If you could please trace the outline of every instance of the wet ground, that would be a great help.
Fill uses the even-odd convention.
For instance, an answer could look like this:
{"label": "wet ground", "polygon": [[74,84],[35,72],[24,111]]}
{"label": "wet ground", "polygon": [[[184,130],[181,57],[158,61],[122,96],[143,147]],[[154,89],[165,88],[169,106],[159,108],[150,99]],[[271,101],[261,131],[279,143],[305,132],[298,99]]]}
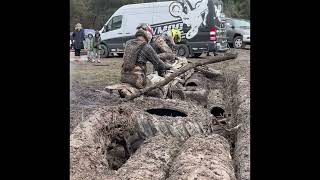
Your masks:
{"label": "wet ground", "polygon": [[[78,123],[87,118],[88,115],[97,107],[102,105],[106,106],[115,105],[119,97],[103,92],[105,86],[118,83],[120,79],[120,74],[122,62],[122,58],[118,57],[103,58],[100,63],[91,63],[87,62],[87,56],[83,55],[79,57],[74,57],[74,52],[70,52],[70,134]],[[241,75],[250,81],[250,49],[237,49],[238,55],[236,59],[232,60],[209,65],[212,68],[226,72],[234,72]],[[198,58],[187,58],[193,61],[197,61],[213,57],[213,55],[209,56],[203,54]],[[147,64],[149,72],[150,72],[152,68],[151,64]]]}

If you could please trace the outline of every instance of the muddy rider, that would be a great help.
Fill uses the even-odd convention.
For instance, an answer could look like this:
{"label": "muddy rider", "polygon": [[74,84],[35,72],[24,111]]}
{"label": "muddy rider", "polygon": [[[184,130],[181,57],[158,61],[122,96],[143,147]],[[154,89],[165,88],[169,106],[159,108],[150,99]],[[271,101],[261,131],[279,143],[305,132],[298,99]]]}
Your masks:
{"label": "muddy rider", "polygon": [[175,54],[172,49],[177,45],[175,44],[181,41],[181,33],[179,29],[175,28],[165,32],[158,36],[155,40],[155,50],[157,51],[159,58],[165,62],[173,63],[175,58]]}
{"label": "muddy rider", "polygon": [[166,64],[161,60],[159,58],[154,50],[149,43],[152,38],[152,30],[150,26],[143,28],[138,26],[137,31],[135,35],[136,38],[126,42],[125,50],[123,58],[124,62],[122,66],[121,77],[121,83],[127,83],[138,89],[141,89],[147,86],[150,82],[146,75],[147,69],[146,65],[147,61],[151,62],[157,72],[160,76],[164,76],[165,71],[171,67]]}

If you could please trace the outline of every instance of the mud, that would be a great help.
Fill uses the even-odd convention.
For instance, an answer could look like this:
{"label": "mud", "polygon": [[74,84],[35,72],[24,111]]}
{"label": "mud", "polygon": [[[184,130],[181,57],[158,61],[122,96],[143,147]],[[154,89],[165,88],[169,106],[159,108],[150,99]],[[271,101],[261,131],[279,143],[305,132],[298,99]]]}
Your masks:
{"label": "mud", "polygon": [[[246,72],[240,76],[236,72],[214,70],[215,74],[204,75],[197,75],[193,82],[191,77],[188,83],[191,93],[184,98],[166,99],[147,97],[141,97],[127,103],[117,104],[118,95],[95,91],[103,86],[89,87],[84,87],[74,79],[71,94],[70,175],[70,179],[180,179],[237,179],[246,180],[250,178],[250,88]],[[246,63],[241,58],[241,66]],[[201,92],[200,88],[207,92]],[[197,87],[196,91],[191,89]]]}
{"label": "mud", "polygon": [[184,143],[178,155],[174,160],[172,167],[171,167],[168,180],[187,179],[197,179],[228,180],[236,180],[232,163],[228,141],[223,137],[216,134],[210,135],[204,135],[200,134],[191,137]]}
{"label": "mud", "polygon": [[[218,129],[218,125],[215,125],[211,118],[212,116],[206,109],[180,100],[174,100],[151,98],[140,98],[132,102],[110,107],[103,107],[93,111],[91,116],[86,120],[80,123],[74,130],[70,137],[70,157],[71,165],[70,172],[71,179],[76,179],[80,178],[89,179],[95,177],[102,177],[113,172],[121,167],[136,151],[148,139],[154,136],[159,135],[163,137],[174,138],[178,141],[184,141],[197,134],[206,134],[219,133],[223,135]],[[178,112],[185,113],[187,117],[179,116],[169,116],[157,115],[147,112],[148,109],[163,109],[173,109]]]}
{"label": "mud", "polygon": [[[210,134],[214,133],[219,134],[227,138],[229,133],[222,128],[223,125],[216,124],[213,115],[205,108],[186,101],[183,101],[175,99],[160,99],[148,97],[149,98],[145,98],[137,99],[134,103],[138,109],[143,111],[137,115],[138,123],[140,127],[140,131],[145,133],[146,137],[150,136],[151,128],[156,129],[156,132],[165,136],[172,136],[180,139],[181,140],[185,140],[192,136],[196,134]],[[145,111],[151,108],[152,109],[171,109],[188,115],[185,117],[162,116],[151,114]]]}
{"label": "mud", "polygon": [[236,134],[235,148],[234,153],[234,158],[236,170],[237,179],[242,180],[249,180],[250,178],[250,85],[248,81],[244,78],[243,77],[239,77],[238,84],[238,100],[240,105],[237,111],[237,115],[236,119],[238,124],[242,124],[241,125]]}
{"label": "mud", "polygon": [[152,179],[163,180],[167,178],[170,166],[169,166],[172,162],[173,159],[179,151],[182,142],[173,137],[167,137],[160,135],[156,135],[158,136],[152,137],[144,142],[144,143],[116,173],[121,179]]}

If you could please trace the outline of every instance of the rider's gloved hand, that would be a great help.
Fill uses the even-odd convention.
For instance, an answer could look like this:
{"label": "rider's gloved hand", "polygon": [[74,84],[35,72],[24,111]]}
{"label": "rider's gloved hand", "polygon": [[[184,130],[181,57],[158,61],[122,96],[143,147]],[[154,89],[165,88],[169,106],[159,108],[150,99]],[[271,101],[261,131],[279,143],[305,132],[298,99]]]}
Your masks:
{"label": "rider's gloved hand", "polygon": [[166,76],[165,75],[165,71],[158,71],[158,75],[162,77]]}
{"label": "rider's gloved hand", "polygon": [[169,64],[165,64],[165,69],[168,70],[172,69],[173,67],[170,65]]}

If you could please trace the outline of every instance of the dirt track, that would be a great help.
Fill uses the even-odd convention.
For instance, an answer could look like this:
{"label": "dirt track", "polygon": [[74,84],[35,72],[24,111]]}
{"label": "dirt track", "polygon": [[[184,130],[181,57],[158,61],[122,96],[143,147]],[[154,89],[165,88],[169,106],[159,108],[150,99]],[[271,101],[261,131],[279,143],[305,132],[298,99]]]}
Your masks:
{"label": "dirt track", "polygon": [[[102,59],[100,63],[89,63],[85,62],[86,56],[82,56],[79,62],[75,62],[73,52],[70,52],[70,114],[70,133],[81,120],[86,119],[87,115],[98,105],[114,105],[118,97],[100,92],[98,90],[103,90],[105,86],[119,82],[120,76],[120,70],[122,63],[122,58],[116,57]],[[250,81],[250,50],[244,49],[239,50],[235,50],[239,53],[237,59],[214,64],[210,66],[215,69],[221,70],[224,72],[235,72]],[[198,58],[189,58],[193,61],[196,61],[212,57],[213,56],[208,57],[204,54]],[[150,71],[151,69],[151,64],[147,64]]]}
{"label": "dirt track", "polygon": [[[146,177],[146,175],[158,179],[176,179],[185,175],[190,176],[214,179],[236,179],[248,179],[250,175],[249,140],[250,131],[249,127],[250,101],[249,91],[251,87],[247,80],[250,80],[250,50],[235,50],[239,53],[237,59],[209,65],[212,69],[221,70],[224,78],[222,82],[216,80],[210,81],[207,86],[212,89],[208,106],[201,107],[189,102],[176,100],[144,98],[140,100],[136,99],[133,104],[128,103],[115,106],[118,99],[116,94],[112,95],[103,91],[105,86],[119,82],[122,59],[117,57],[104,59],[99,63],[85,63],[85,56],[81,57],[82,61],[76,62],[71,60],[70,64],[71,70],[71,85],[70,89],[71,99],[70,109],[71,117],[70,121],[72,169],[72,179],[86,178],[118,179],[122,177]],[[213,114],[211,105],[221,104],[229,118],[226,125],[217,124],[211,119]],[[160,142],[164,137],[168,138],[172,137],[185,145],[166,146],[166,141]],[[213,142],[206,142],[205,133],[215,136],[213,140],[221,139],[224,143],[219,143],[213,148]],[[203,159],[199,154],[207,152],[212,147],[212,156]],[[199,58],[189,58],[193,61],[202,60],[209,57],[203,55]],[[192,141],[196,136],[192,132],[202,134],[199,140]],[[237,126],[239,124],[243,125],[236,131],[226,130]],[[146,168],[137,169],[135,163],[142,165],[147,165]],[[179,111],[181,117],[172,116],[173,111]],[[209,145],[199,149],[197,143],[203,140],[202,145]],[[178,148],[179,154],[171,152],[170,148]],[[150,154],[150,150],[155,148],[160,151],[154,154]],[[165,114],[156,110],[172,111]],[[196,161],[189,161],[191,155]],[[192,152],[195,150],[200,151],[194,155]],[[159,156],[156,154],[165,154],[169,156]],[[160,163],[164,162],[161,166],[153,166]],[[187,108],[183,104],[193,106]],[[160,135],[153,138],[154,133]],[[151,165],[152,161],[160,161]],[[151,70],[150,63],[147,68]],[[165,162],[163,157],[168,157]],[[137,153],[133,152],[138,148]],[[153,175],[160,175],[157,178]]]}

